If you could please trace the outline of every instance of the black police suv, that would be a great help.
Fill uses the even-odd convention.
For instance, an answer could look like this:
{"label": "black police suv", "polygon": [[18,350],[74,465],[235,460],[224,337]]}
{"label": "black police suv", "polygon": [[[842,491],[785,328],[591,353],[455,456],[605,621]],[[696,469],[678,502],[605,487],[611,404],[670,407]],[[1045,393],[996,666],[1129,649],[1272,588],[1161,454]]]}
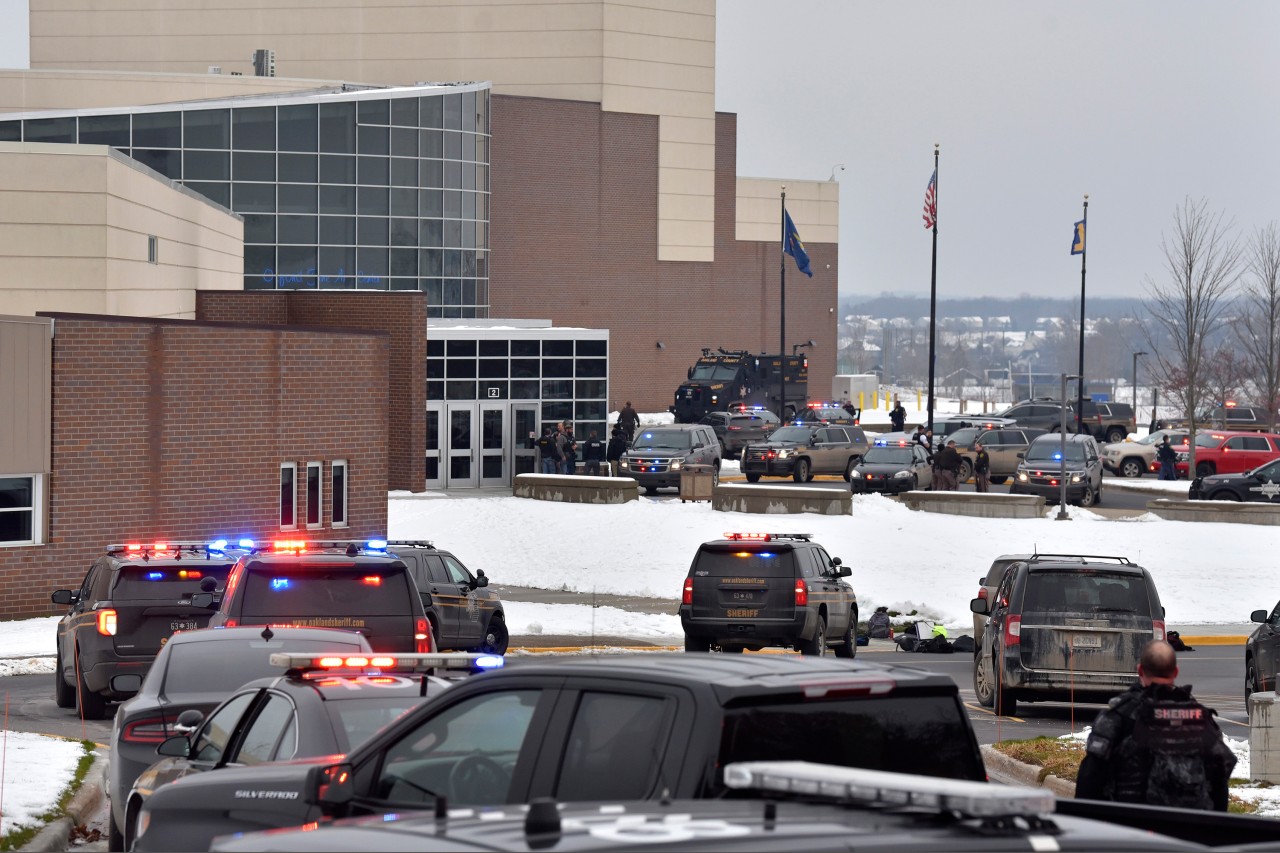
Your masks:
{"label": "black police suv", "polygon": [[509,634],[504,610],[499,595],[489,588],[489,579],[481,568],[474,574],[451,552],[439,549],[428,541],[394,541],[387,544],[387,551],[405,563],[417,588],[434,637],[437,650],[464,650],[497,655],[505,654],[509,643]]}
{"label": "black police suv", "polygon": [[923,487],[927,489],[932,483],[932,471],[928,455],[921,444],[905,440],[890,442],[877,440],[854,469],[850,478],[850,487],[853,494],[878,493],[888,495],[897,495]]}
{"label": "black police suv", "polygon": [[852,471],[864,456],[869,446],[867,438],[861,427],[816,424],[785,425],[773,432],[765,443],[751,444],[744,448],[741,460],[741,469],[748,482],[757,482],[763,477],[791,477],[796,482],[809,482],[818,474],[841,474],[847,482],[850,478]]}
{"label": "black police suv", "polygon": [[1275,459],[1244,473],[1222,474],[1199,477],[1192,480],[1187,497],[1192,500],[1218,500],[1267,503],[1280,505],[1280,459]]}
{"label": "black police suv", "polygon": [[[267,546],[256,546],[237,560],[229,575],[218,609],[209,621],[210,627],[253,625],[329,627],[355,631],[365,636],[374,650],[387,653],[434,653],[432,632],[418,590],[404,561],[388,552],[385,540],[371,540],[365,544],[343,541],[278,540]],[[196,597],[200,603],[213,607],[216,600],[210,595]]]}
{"label": "black police suv", "polygon": [[698,655],[655,653],[642,655],[547,659],[472,676],[415,708],[346,755],[272,763],[196,775],[157,790],[144,812],[170,809],[214,835],[367,814],[391,815],[422,807],[446,815],[451,807],[510,805],[550,796],[562,801],[610,802],[670,798],[718,798],[728,792],[724,766],[735,761],[798,760],[977,781],[986,779],[981,754],[954,681],[912,666],[775,655]]}
{"label": "black police suv", "polygon": [[157,760],[156,748],[170,737],[191,729],[193,716],[195,724],[244,682],[276,672],[268,660],[275,653],[369,654],[372,650],[365,638],[356,633],[325,628],[269,627],[250,627],[181,631],[173,635],[157,655],[137,695],[120,705],[114,717],[106,782],[110,801],[109,846],[111,850],[124,850],[126,826],[131,839],[136,834],[131,828],[137,821],[138,805],[129,795],[138,776]]}
{"label": "black police suv", "polygon": [[1269,611],[1262,608],[1251,612],[1251,621],[1259,624],[1247,640],[1245,648],[1245,695],[1247,703],[1252,693],[1276,690],[1277,677],[1280,672],[1280,602]]}
{"label": "black police suv", "polygon": [[830,644],[838,657],[855,657],[858,616],[856,594],[843,579],[852,573],[806,533],[728,533],[724,539],[703,543],[696,553],[683,586],[680,613],[687,652],[758,650],[767,646],[793,647],[805,654],[822,656]]}
{"label": "black police suv", "polygon": [[192,605],[192,596],[223,587],[238,553],[229,549],[225,540],[212,543],[155,543],[113,544],[93,563],[78,590],[58,589],[51,594],[51,602],[70,607],[57,627],[54,696],[59,708],[79,707],[84,719],[104,719],[109,700],[119,701],[135,694],[157,654],[173,632],[204,627],[211,617],[208,609]]}

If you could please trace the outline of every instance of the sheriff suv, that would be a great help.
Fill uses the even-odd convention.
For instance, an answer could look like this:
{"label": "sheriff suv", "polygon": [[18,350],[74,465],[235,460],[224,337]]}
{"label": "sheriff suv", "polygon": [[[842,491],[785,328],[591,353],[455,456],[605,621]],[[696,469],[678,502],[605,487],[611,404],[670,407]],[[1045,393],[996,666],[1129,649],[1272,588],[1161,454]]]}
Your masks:
{"label": "sheriff suv", "polygon": [[776,477],[790,476],[796,482],[809,482],[818,474],[841,474],[848,482],[854,469],[862,459],[870,445],[862,427],[813,424],[783,426],[773,432],[765,443],[748,445],[743,451],[741,469],[748,482],[755,483],[765,476]]}
{"label": "sheriff suv", "polygon": [[853,589],[841,579],[852,573],[807,534],[781,533],[729,533],[724,538],[700,545],[683,585],[680,617],[685,636],[685,649],[690,652],[758,650],[767,646],[793,647],[805,654],[822,656],[830,643],[838,657],[852,658],[856,655],[857,601]]}
{"label": "sheriff suv", "polygon": [[[209,626],[278,625],[326,627],[354,630],[365,636],[374,651],[386,653],[434,653],[431,629],[417,588],[405,562],[388,551],[386,540],[371,540],[363,545],[346,541],[281,540],[260,548],[256,546],[237,560],[229,576],[217,610],[209,621]],[[201,605],[215,607],[215,596],[207,592],[193,597]]]}
{"label": "sheriff suv", "polygon": [[388,553],[402,560],[408,568],[417,589],[432,630],[437,650],[467,650],[489,654],[502,655],[506,653],[509,637],[504,609],[497,593],[489,589],[489,579],[481,568],[474,574],[452,553],[436,548],[430,541],[392,541],[387,544]]}
{"label": "sheriff suv", "polygon": [[204,627],[210,620],[209,609],[193,604],[193,596],[206,595],[223,586],[238,555],[222,540],[212,543],[159,543],[113,544],[91,566],[78,590],[60,589],[51,593],[52,602],[70,608],[57,625],[54,699],[59,708],[78,707],[84,719],[97,720],[106,717],[108,700],[124,700],[135,694],[160,649],[174,632]]}
{"label": "sheriff suv", "polygon": [[710,466],[714,484],[718,483],[722,457],[720,441],[711,427],[701,424],[677,424],[652,427],[640,431],[634,438],[630,447],[622,456],[619,463],[621,473],[636,480],[648,495],[656,494],[658,488],[667,487],[679,488],[684,467],[693,464]]}

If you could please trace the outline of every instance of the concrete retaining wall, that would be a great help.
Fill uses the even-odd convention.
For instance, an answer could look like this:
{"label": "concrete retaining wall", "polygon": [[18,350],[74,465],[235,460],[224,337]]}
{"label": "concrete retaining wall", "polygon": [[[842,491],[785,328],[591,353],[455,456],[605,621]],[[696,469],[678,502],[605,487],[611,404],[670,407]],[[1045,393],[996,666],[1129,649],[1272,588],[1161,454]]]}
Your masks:
{"label": "concrete retaining wall", "polygon": [[639,499],[639,484],[635,479],[623,477],[609,477],[533,474],[518,474],[513,482],[513,495],[517,497],[562,502],[599,504],[619,504]]}
{"label": "concrete retaining wall", "polygon": [[811,513],[827,515],[851,515],[851,493],[846,489],[830,489],[798,487],[722,484],[713,489],[712,508],[718,511],[785,514],[792,513]]}
{"label": "concrete retaining wall", "polygon": [[984,493],[945,491],[912,491],[904,494],[899,500],[913,510],[987,518],[1040,518],[1044,515],[1045,499],[1037,495],[1011,495],[1000,493]]}
{"label": "concrete retaining wall", "polygon": [[1280,708],[1277,704],[1277,694],[1273,691],[1252,693],[1249,704],[1250,741],[1250,766],[1252,779],[1280,784]]}
{"label": "concrete retaining wall", "polygon": [[1169,520],[1200,522],[1241,523],[1263,525],[1280,525],[1280,505],[1195,500],[1177,501],[1158,499],[1148,502],[1146,509],[1162,518]]}

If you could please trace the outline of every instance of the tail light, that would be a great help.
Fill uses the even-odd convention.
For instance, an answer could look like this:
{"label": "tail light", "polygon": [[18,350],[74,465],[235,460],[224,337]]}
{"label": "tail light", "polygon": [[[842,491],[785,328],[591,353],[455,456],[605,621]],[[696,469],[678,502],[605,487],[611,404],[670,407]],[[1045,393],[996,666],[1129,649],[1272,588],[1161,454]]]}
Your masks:
{"label": "tail light", "polygon": [[416,631],[414,636],[415,642],[415,652],[421,654],[430,654],[434,652],[432,636],[428,620],[419,618],[416,622]]}
{"label": "tail light", "polygon": [[806,582],[802,579],[797,579],[794,587],[795,607],[806,607],[808,604],[808,590]]}
{"label": "tail light", "polygon": [[238,626],[238,619],[232,618],[228,618],[225,623],[225,627],[233,628]]}
{"label": "tail light", "polygon": [[1005,620],[1004,633],[1004,641],[1006,646],[1018,645],[1020,642],[1021,616],[1010,616]]}
{"label": "tail light", "polygon": [[97,630],[99,634],[106,636],[113,636],[117,634],[117,612],[113,609],[105,609],[97,612]]}
{"label": "tail light", "polygon": [[146,744],[158,744],[175,734],[165,722],[163,718],[148,718],[129,722],[124,726],[121,736],[124,742]]}
{"label": "tail light", "polygon": [[1152,622],[1153,636],[1153,640],[1165,640],[1166,638],[1165,624],[1164,620],[1153,620]]}
{"label": "tail light", "polygon": [[693,593],[693,578],[686,578],[683,586],[682,603],[684,605],[692,605]]}

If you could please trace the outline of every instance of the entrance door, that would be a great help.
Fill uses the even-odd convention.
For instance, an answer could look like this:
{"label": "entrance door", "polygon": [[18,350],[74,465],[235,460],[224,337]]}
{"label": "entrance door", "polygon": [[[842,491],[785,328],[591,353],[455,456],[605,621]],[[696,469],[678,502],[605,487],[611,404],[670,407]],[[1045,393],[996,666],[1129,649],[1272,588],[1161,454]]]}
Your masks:
{"label": "entrance door", "polygon": [[451,488],[477,486],[479,467],[476,457],[477,403],[446,403],[447,419],[444,436],[447,443],[446,454],[446,485]]}
{"label": "entrance door", "polygon": [[479,407],[479,485],[484,486],[495,486],[510,485],[511,481],[507,472],[506,446],[505,441],[508,403],[490,403],[480,402]]}
{"label": "entrance door", "polygon": [[525,473],[535,473],[537,469],[537,453],[534,443],[538,435],[538,403],[518,403],[511,405],[511,440],[512,476]]}
{"label": "entrance door", "polygon": [[444,403],[428,403],[426,413],[425,471],[426,475],[425,489],[439,489],[445,486],[444,470],[442,462],[441,422],[444,416]]}

